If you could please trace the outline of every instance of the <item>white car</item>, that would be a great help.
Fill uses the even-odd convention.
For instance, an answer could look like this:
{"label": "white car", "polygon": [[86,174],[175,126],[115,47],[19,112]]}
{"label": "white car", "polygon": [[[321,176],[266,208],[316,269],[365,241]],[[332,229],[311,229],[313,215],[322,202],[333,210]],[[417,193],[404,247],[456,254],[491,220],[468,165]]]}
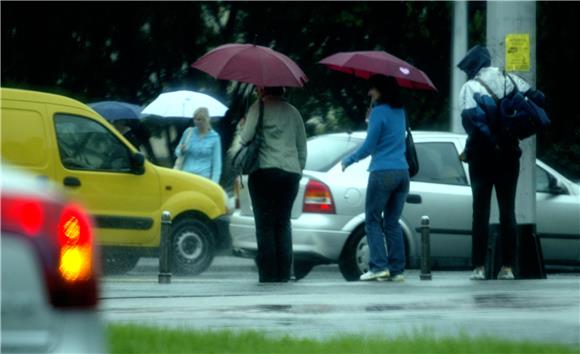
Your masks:
{"label": "white car", "polygon": [[[314,265],[338,263],[344,279],[355,280],[368,269],[368,251],[364,226],[364,205],[370,157],[351,166],[342,173],[340,162],[343,158],[363,143],[367,132],[356,132],[351,134],[343,133],[321,135],[309,139],[307,163],[292,212],[292,222],[295,274],[297,278],[305,276]],[[431,251],[433,268],[470,268],[471,254],[472,193],[466,164],[459,161],[459,155],[465,146],[466,135],[441,132],[425,132],[417,131],[413,133],[421,170],[412,180],[409,194],[400,223],[403,229],[406,247],[408,269],[420,266],[421,240],[419,229],[422,215],[430,217]],[[540,237],[545,264],[580,265],[580,187],[537,159],[536,169],[537,231]],[[239,201],[240,208],[234,212],[230,224],[234,254],[245,257],[254,257],[257,248],[254,222],[248,188],[240,190]]]}
{"label": "white car", "polygon": [[46,180],[42,180],[3,164],[1,171],[1,268],[1,353],[107,353],[105,332],[98,312],[99,280],[99,254],[95,244],[91,222],[82,208],[66,200],[61,193]]}

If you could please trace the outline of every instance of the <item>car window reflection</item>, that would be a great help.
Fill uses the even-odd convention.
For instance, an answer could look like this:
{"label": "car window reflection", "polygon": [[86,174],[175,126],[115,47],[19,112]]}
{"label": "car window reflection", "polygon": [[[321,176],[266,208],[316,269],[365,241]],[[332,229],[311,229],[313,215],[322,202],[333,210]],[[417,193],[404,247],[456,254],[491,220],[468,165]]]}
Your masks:
{"label": "car window reflection", "polygon": [[63,114],[55,114],[55,126],[61,160],[64,166],[69,169],[123,172],[131,172],[130,155],[130,151],[109,131],[97,122],[82,117]]}
{"label": "car window reflection", "polygon": [[325,172],[337,164],[339,161],[350,153],[362,143],[362,140],[358,139],[344,138],[338,138],[330,136],[321,136],[309,139],[307,143],[307,152],[308,150],[306,165],[305,169],[310,171]]}
{"label": "car window reflection", "polygon": [[416,182],[421,182],[456,185],[467,185],[467,180],[464,169],[460,161],[456,147],[453,143],[416,143],[416,148],[419,161],[419,173],[411,179]]}

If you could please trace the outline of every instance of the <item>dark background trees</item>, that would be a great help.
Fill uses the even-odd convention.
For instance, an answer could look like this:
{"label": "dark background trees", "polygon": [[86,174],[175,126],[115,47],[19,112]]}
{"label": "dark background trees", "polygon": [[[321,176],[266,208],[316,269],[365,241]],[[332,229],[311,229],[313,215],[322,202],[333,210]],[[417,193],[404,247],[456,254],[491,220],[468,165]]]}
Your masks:
{"label": "dark background trees", "polygon": [[[407,111],[414,129],[449,130],[449,82],[452,65],[450,57],[452,3],[446,2],[2,2],[1,86],[40,90],[63,94],[87,103],[110,98],[145,105],[163,91],[189,89],[209,93],[228,105],[236,105],[244,85],[213,79],[208,75],[190,67],[191,63],[209,50],[224,43],[243,42],[269,46],[290,56],[301,66],[310,80],[304,89],[289,89],[288,97],[301,111],[308,125],[310,135],[330,131],[363,129],[368,100],[364,81],[331,71],[316,62],[337,51],[360,50],[385,50],[410,62],[427,73],[437,87],[439,92],[407,92]],[[575,106],[575,83],[580,82],[579,73],[574,66],[580,59],[580,45],[575,37],[579,32],[579,3],[539,2],[538,7],[537,86],[547,93],[549,113],[553,121],[552,129],[538,136],[538,156],[571,177],[580,179],[580,114]],[[485,42],[485,3],[470,3],[470,44]]]}

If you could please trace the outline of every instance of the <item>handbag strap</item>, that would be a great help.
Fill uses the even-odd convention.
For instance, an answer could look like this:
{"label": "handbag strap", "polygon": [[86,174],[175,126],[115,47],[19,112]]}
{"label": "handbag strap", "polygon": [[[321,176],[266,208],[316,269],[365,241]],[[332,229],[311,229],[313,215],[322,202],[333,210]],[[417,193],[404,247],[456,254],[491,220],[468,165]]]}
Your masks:
{"label": "handbag strap", "polygon": [[[506,76],[511,82],[514,87],[513,90],[517,91],[515,92],[519,91],[518,87],[516,83],[513,78],[509,74],[504,71],[504,76]],[[505,82],[504,80],[504,84],[505,86]],[[505,89],[504,87],[504,91],[505,93]]]}
{"label": "handbag strap", "polygon": [[243,145],[249,145],[255,139],[257,135],[262,133],[262,129],[264,110],[264,104],[262,100],[260,98],[259,105],[259,109],[258,120],[253,137],[246,143]]}
{"label": "handbag strap", "polygon": [[405,113],[406,129],[406,131],[409,133],[407,134],[411,134],[411,131],[409,121],[406,113]]}
{"label": "handbag strap", "polygon": [[260,98],[259,107],[259,112],[258,121],[255,132],[254,137],[258,134],[260,134],[262,133],[263,123],[263,118],[265,106],[264,108],[264,103]]}
{"label": "handbag strap", "polygon": [[[484,81],[479,78],[475,78],[475,82],[476,81],[482,85],[494,100],[496,103],[500,101],[499,97],[498,97]],[[510,75],[504,71],[503,73],[504,77],[504,97],[506,96],[507,92],[507,82],[506,78],[510,80],[513,86],[513,90],[518,90],[518,86]]]}
{"label": "handbag strap", "polygon": [[184,145],[188,145],[194,128],[192,127],[191,126],[188,132],[188,134],[184,143],[186,144]]}
{"label": "handbag strap", "polygon": [[499,102],[499,98],[498,97],[484,81],[479,78],[475,78],[474,80],[481,84],[489,94],[494,100],[496,103]]}

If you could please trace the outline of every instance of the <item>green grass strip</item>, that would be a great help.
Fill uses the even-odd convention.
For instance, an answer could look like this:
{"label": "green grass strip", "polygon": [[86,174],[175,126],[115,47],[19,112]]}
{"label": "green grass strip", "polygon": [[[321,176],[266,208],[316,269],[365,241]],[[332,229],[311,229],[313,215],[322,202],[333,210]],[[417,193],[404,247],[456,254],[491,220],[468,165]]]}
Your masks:
{"label": "green grass strip", "polygon": [[301,354],[334,353],[338,354],[347,353],[365,354],[376,353],[471,354],[504,354],[533,354],[537,353],[556,354],[580,353],[580,350],[561,345],[518,341],[510,341],[488,337],[472,337],[462,334],[453,338],[436,338],[430,333],[422,334],[418,332],[411,335],[402,335],[390,338],[386,337],[382,338],[351,335],[342,336],[325,340],[303,339],[291,337],[278,338],[254,331],[202,331],[187,329],[173,329],[131,325],[122,325],[114,324],[107,328],[110,352],[114,354],[142,354],[233,353],[257,354],[268,353]]}

